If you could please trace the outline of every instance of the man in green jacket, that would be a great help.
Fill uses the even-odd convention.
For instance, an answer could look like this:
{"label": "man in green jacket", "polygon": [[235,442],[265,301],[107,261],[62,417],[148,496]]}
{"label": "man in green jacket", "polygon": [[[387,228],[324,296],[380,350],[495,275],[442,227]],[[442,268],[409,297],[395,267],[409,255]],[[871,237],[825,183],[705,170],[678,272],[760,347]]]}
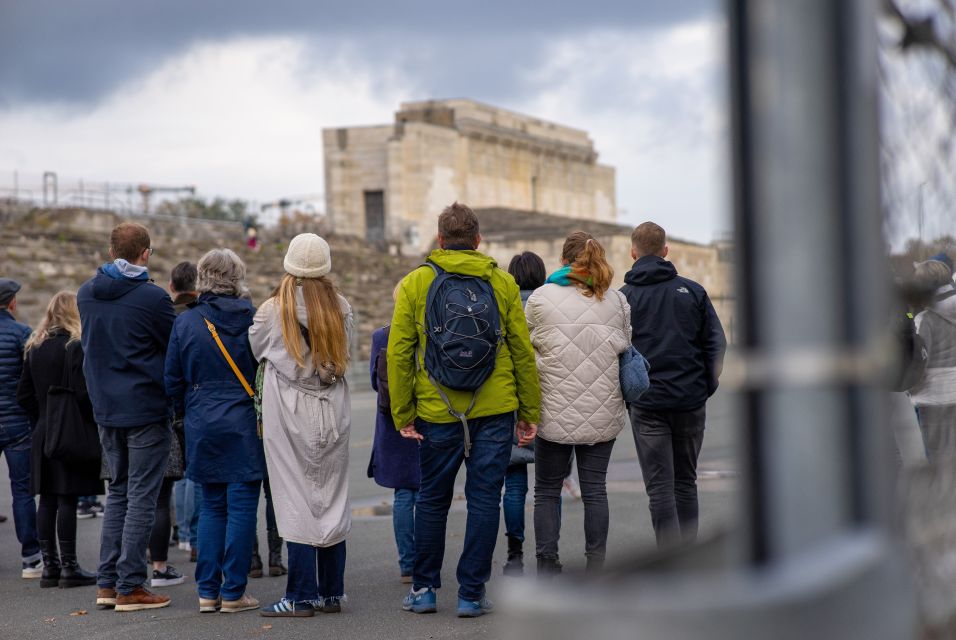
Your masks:
{"label": "man in green jacket", "polygon": [[[540,390],[534,355],[517,284],[493,259],[477,251],[481,239],[477,217],[469,207],[454,202],[438,218],[438,249],[427,258],[446,272],[478,277],[490,283],[499,309],[502,338],[493,372],[480,388],[467,418],[471,447],[466,457],[463,425],[451,412],[424,367],[425,335],[423,330],[427,294],[436,272],[428,266],[418,268],[401,281],[392,321],[387,352],[388,376],[392,416],[403,437],[415,439],[420,443],[421,483],[415,509],[415,563],[412,589],[403,602],[404,610],[428,614],[437,610],[437,590],[441,585],[440,572],[445,549],[447,514],[453,497],[456,475],[464,460],[467,474],[465,492],[468,513],[463,551],[457,567],[459,617],[476,617],[491,610],[492,605],[485,595],[485,584],[491,576],[492,557],[499,527],[500,497],[514,433],[523,447],[535,437],[540,411]],[[441,388],[455,412],[465,412],[472,400],[472,392]]]}

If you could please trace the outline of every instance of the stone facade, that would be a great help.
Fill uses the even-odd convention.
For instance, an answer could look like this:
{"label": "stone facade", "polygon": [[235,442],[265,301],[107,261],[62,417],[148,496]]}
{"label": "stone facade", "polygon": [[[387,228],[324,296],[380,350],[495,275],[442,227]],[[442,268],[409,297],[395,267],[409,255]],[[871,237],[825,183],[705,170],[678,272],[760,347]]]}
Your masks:
{"label": "stone facade", "polygon": [[473,207],[504,207],[538,211],[565,217],[610,222],[616,220],[615,169],[599,164],[592,140],[582,131],[464,99],[403,103],[392,125],[323,130],[325,169],[326,210],[334,232],[362,236],[375,243],[399,245],[406,251],[418,252],[431,243],[438,213],[452,201],[459,200]]}
{"label": "stone facade", "polygon": [[[634,263],[630,255],[632,227],[618,224],[566,218],[530,212],[499,208],[477,209],[482,236],[481,251],[495,258],[501,268],[506,268],[513,256],[524,251],[531,251],[542,257],[549,272],[559,268],[564,240],[571,231],[584,230],[596,237],[604,246],[608,261],[614,270],[613,287],[622,286],[624,276]],[[672,261],[680,274],[701,284],[707,291],[721,320],[728,338],[732,341],[736,332],[736,303],[733,293],[733,278],[731,246],[727,243],[714,243],[706,245],[669,237],[667,241],[669,249],[668,260]]]}

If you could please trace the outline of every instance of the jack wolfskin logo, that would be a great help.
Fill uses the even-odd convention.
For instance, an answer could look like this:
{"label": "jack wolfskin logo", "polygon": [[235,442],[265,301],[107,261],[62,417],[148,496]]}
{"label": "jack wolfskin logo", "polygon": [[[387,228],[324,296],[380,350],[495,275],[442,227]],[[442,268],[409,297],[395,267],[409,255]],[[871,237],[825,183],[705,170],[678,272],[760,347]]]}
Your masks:
{"label": "jack wolfskin logo", "polygon": [[685,294],[689,294],[689,290],[686,287],[682,286],[677,288],[677,292]]}
{"label": "jack wolfskin logo", "polygon": [[474,353],[470,350],[461,350],[459,353],[459,357],[464,358],[472,358]]}

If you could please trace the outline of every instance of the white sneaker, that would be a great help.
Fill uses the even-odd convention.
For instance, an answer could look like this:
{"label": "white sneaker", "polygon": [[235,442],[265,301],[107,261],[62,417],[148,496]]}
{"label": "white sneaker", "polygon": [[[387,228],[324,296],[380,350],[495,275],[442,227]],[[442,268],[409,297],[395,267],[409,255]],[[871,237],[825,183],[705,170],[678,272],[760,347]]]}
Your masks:
{"label": "white sneaker", "polygon": [[25,579],[36,579],[41,578],[43,569],[42,560],[37,559],[32,561],[22,561],[22,568],[21,577]]}
{"label": "white sneaker", "polygon": [[178,544],[178,549],[181,550],[186,551],[190,551],[191,549],[190,543],[187,541],[180,541]]}

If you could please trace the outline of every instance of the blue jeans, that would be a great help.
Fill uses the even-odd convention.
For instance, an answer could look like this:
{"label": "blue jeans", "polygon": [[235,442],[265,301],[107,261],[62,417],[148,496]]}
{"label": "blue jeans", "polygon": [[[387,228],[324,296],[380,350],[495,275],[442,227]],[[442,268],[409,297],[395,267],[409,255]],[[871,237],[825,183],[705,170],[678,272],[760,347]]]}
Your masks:
{"label": "blue jeans", "polygon": [[393,505],[393,527],[399,558],[400,571],[402,576],[412,575],[414,569],[415,551],[414,524],[415,503],[418,491],[413,489],[395,489]]}
{"label": "blue jeans", "polygon": [[197,548],[200,510],[202,490],[200,484],[187,479],[182,479],[175,483],[174,490],[177,524],[181,541],[188,541],[193,548]]}
{"label": "blue jeans", "polygon": [[432,423],[416,419],[416,429],[425,437],[420,446],[421,482],[415,512],[415,533],[416,555],[413,579],[415,589],[441,587],[441,570],[445,549],[447,514],[453,498],[455,479],[463,460],[467,471],[465,489],[467,516],[464,546],[457,568],[460,598],[477,600],[484,596],[485,584],[491,576],[492,559],[499,527],[501,492],[505,474],[509,461],[515,423],[514,413],[510,413],[469,420],[471,443],[470,457],[465,458],[463,432],[460,423]]}
{"label": "blue jeans", "polygon": [[202,483],[202,498],[199,531],[199,552],[197,557],[196,576],[199,598],[214,599],[220,596],[227,601],[239,599],[245,592],[255,534],[261,480],[241,483]]}
{"label": "blue jeans", "polygon": [[23,560],[31,562],[39,558],[40,551],[37,533],[36,516],[36,504],[30,489],[30,477],[31,435],[27,433],[14,436],[7,442],[0,442],[0,449],[6,457],[11,487],[13,516],[16,535],[21,545],[21,556]]}
{"label": "blue jeans", "polygon": [[167,422],[139,427],[117,428],[99,426],[99,432],[111,477],[101,533],[100,563],[98,569],[98,586],[102,588],[115,588],[119,594],[127,595],[146,582],[146,551],[153,524],[158,497],[168,459],[172,433]]}
{"label": "blue jeans", "polygon": [[302,543],[287,542],[288,572],[286,599],[297,602],[317,600],[323,598],[344,595],[344,574],[346,559],[346,545],[344,540],[330,547],[316,547]]}
{"label": "blue jeans", "polygon": [[504,482],[505,489],[502,503],[506,529],[506,536],[523,542],[525,538],[524,534],[525,526],[525,507],[528,490],[528,481],[527,464],[511,465],[507,468]]}

